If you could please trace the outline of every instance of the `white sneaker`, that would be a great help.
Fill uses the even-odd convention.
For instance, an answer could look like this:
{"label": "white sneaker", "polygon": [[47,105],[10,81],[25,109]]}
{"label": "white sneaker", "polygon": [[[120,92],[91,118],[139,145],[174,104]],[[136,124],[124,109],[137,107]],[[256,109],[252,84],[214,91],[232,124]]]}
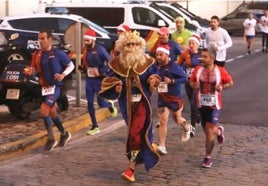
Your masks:
{"label": "white sneaker", "polygon": [[166,147],[164,146],[158,146],[158,152],[162,155],[166,155],[167,154]]}
{"label": "white sneaker", "polygon": [[181,141],[184,142],[188,141],[190,139],[191,133],[193,130],[194,132],[194,127],[191,126],[193,125],[188,124],[189,130],[188,131],[184,131],[183,129],[183,133],[181,137]]}

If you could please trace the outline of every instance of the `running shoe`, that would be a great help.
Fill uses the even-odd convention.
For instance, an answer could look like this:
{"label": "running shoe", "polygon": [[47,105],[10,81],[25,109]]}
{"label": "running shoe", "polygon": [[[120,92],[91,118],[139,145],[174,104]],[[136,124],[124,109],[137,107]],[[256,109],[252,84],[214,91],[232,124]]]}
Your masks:
{"label": "running shoe", "polygon": [[217,142],[220,144],[224,143],[225,139],[224,134],[224,127],[223,126],[219,126],[218,129],[219,130],[221,131],[221,134],[217,136]]}
{"label": "running shoe", "polygon": [[187,131],[183,130],[182,136],[181,137],[181,141],[185,142],[189,140],[190,139],[190,135],[193,130],[194,126],[193,128],[192,125],[188,124],[189,130]]}
{"label": "running shoe", "polygon": [[67,143],[71,138],[71,135],[67,130],[65,135],[60,135],[60,140],[58,144],[59,147],[65,147],[65,146]]}
{"label": "running shoe", "polygon": [[47,139],[47,141],[44,148],[45,151],[52,151],[57,144],[57,141],[54,139]]}
{"label": "running shoe", "polygon": [[166,147],[161,145],[162,146],[158,146],[158,149],[157,149],[160,154],[162,155],[166,155],[167,154]]}
{"label": "running shoe", "polygon": [[127,181],[131,182],[135,182],[134,171],[130,168],[128,168],[128,169],[124,171],[121,175],[121,178]]}
{"label": "running shoe", "polygon": [[110,100],[107,102],[111,104],[111,107],[109,107],[109,111],[110,111],[112,117],[116,117],[118,113],[118,111],[116,107],[114,106],[114,102]]}
{"label": "running shoe", "polygon": [[190,134],[190,137],[195,137],[195,127],[192,127],[192,130]]}
{"label": "running shoe", "polygon": [[99,127],[92,127],[91,129],[87,131],[87,135],[93,135],[99,133],[100,131]]}
{"label": "running shoe", "polygon": [[212,162],[211,158],[206,158],[208,157],[204,158],[202,165],[202,167],[209,168],[212,166]]}

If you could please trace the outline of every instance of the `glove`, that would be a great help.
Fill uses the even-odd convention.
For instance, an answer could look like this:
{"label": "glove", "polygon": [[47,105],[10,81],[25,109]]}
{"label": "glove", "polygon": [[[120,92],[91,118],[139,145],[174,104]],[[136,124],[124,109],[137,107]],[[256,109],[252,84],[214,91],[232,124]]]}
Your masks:
{"label": "glove", "polygon": [[81,65],[79,65],[78,68],[78,70],[82,72],[86,72],[85,68]]}

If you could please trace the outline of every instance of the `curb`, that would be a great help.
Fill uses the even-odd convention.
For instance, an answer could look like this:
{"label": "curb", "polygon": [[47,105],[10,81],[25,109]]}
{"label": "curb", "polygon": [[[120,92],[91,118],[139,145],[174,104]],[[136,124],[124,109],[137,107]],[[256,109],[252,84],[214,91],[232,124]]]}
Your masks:
{"label": "curb", "polygon": [[[6,144],[0,145],[0,160],[6,159],[14,156],[34,149],[38,147],[43,146],[46,142],[47,131],[43,131],[38,133],[20,140],[14,141],[16,142],[11,142]],[[87,113],[72,119],[73,120],[64,121],[63,124],[66,130],[67,130],[71,133],[75,133],[75,132],[88,127],[92,124],[89,118],[90,118],[89,114]],[[110,116],[111,114],[107,108],[98,108],[100,109],[96,109],[96,118],[98,122],[103,120]],[[55,138],[58,139],[60,135],[57,129],[57,128],[54,127],[53,131],[55,134]]]}

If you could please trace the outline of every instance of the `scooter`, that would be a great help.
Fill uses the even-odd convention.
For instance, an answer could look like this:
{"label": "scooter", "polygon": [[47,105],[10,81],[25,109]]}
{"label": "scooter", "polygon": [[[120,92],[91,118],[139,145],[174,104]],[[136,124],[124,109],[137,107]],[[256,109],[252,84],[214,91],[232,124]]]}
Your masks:
{"label": "scooter", "polygon": [[30,64],[30,57],[27,53],[26,49],[25,49],[20,46],[14,44],[14,41],[19,38],[19,34],[18,33],[14,33],[8,38],[5,37],[4,34],[0,32],[0,73],[2,72],[5,66],[14,62],[14,60],[17,64],[19,62],[25,64]]}
{"label": "scooter", "polygon": [[[8,108],[11,114],[15,115],[19,119],[25,119],[34,111],[40,108],[42,100],[41,92],[41,88],[38,82],[38,78],[34,72],[33,67],[23,64],[19,63],[17,64],[13,63],[7,66],[6,66],[1,76],[0,80],[2,87],[0,91],[0,104],[5,104]],[[60,110],[67,110],[69,105],[66,93],[67,93],[67,90],[64,90],[57,103]]]}

